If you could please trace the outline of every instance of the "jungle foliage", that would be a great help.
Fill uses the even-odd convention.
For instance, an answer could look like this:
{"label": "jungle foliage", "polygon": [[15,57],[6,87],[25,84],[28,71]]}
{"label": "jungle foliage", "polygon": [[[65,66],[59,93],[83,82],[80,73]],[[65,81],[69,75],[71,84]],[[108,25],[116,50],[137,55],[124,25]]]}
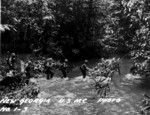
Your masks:
{"label": "jungle foliage", "polygon": [[77,59],[98,57],[103,56],[110,53],[130,53],[132,57],[138,57],[146,59],[149,55],[150,42],[149,41],[150,31],[149,33],[150,23],[150,4],[149,0],[88,0],[2,0],[2,23],[1,27],[2,35],[2,51],[10,50],[17,52],[30,52],[34,49],[38,48],[42,48],[42,52],[58,57],[64,57],[70,59]]}

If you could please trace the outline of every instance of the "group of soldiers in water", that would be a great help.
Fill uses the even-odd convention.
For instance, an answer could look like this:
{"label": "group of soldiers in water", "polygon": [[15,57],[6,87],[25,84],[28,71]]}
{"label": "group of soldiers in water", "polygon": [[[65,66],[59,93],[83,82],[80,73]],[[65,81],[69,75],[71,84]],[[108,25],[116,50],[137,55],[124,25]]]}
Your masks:
{"label": "group of soldiers in water", "polygon": [[[47,79],[50,79],[54,77],[54,73],[53,69],[56,68],[60,70],[62,74],[61,78],[67,78],[68,76],[67,77],[68,69],[68,59],[66,59],[61,63],[57,63],[57,62],[52,59],[54,58],[48,58],[43,60],[45,61],[42,63],[43,69],[43,73],[45,73]],[[22,58],[19,60],[20,64],[20,73],[25,73],[26,77],[31,78],[32,76],[32,71],[34,67],[34,66],[33,62],[29,59],[28,60],[25,64],[25,62],[23,58]],[[16,68],[16,64],[18,60],[16,54],[14,53],[10,53],[12,54],[7,54],[6,60],[8,67],[8,68],[9,71],[7,75],[8,77],[11,72],[15,72],[17,70]],[[87,71],[90,70],[87,66],[88,62],[88,60],[84,60],[81,66],[80,67],[80,71],[82,72],[83,76],[83,78],[86,78],[87,74]]]}
{"label": "group of soldiers in water", "polygon": [[[29,57],[26,63],[25,62],[23,58],[19,59],[17,57],[15,53],[12,53],[7,56],[6,60],[9,72],[8,73],[6,76],[11,77],[15,77],[15,72],[17,71],[18,73],[18,68],[15,66],[19,64],[16,62],[20,62],[20,64],[19,73],[24,74],[27,82],[25,83],[28,84],[30,78],[34,77],[34,72],[37,71],[43,73],[46,75],[46,79],[48,80],[53,78],[55,74],[55,69],[58,69],[62,74],[61,78],[68,78],[68,72],[69,64],[68,59],[64,59],[64,62],[56,61],[52,58],[44,58],[43,56],[42,60],[34,60],[32,61]],[[120,76],[119,61],[120,60],[112,59],[105,60],[102,58],[100,63],[94,68],[92,68],[92,69],[87,66],[88,64],[88,60],[84,60],[80,66],[79,65],[79,70],[80,70],[83,76],[83,79],[86,78],[88,71],[89,73],[89,77],[91,73],[92,78],[96,79],[96,75],[99,78],[101,78],[97,81],[96,82],[97,94],[102,95],[100,96],[104,97],[106,96],[106,92],[109,87],[109,84],[111,80],[111,76],[114,70],[116,71],[116,68],[118,73]],[[37,66],[39,65],[40,67]]]}

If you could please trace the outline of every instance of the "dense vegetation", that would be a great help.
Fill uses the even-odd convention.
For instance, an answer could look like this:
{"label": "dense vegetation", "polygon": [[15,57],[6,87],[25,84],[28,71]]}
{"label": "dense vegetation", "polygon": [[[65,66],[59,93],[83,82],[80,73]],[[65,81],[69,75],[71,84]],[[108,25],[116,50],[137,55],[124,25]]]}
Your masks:
{"label": "dense vegetation", "polygon": [[[1,18],[0,30],[2,33],[1,43],[2,53],[6,53],[6,51],[14,52],[19,53],[30,53],[34,51],[39,51],[41,55],[47,54],[52,57],[60,59],[68,57],[69,61],[86,59],[89,58],[105,57],[109,54],[117,54],[124,53],[124,57],[127,53],[135,63],[132,68],[131,72],[134,74],[139,74],[148,78],[150,74],[150,39],[149,41],[150,33],[150,0],[2,0],[1,5]],[[38,87],[35,85],[30,84],[29,86],[19,87],[13,91],[18,92],[15,94],[8,92],[11,95],[3,95],[7,92],[1,92],[1,96],[11,97],[19,92],[20,92],[17,98],[22,98],[22,94],[27,97],[34,96],[32,93],[36,95]],[[107,71],[101,70],[104,68],[93,68],[94,77],[97,69],[99,73],[100,72],[105,72],[98,74],[103,75],[107,74],[111,71]],[[149,99],[146,104],[145,110],[149,110]],[[95,88],[99,87],[96,83]],[[99,94],[99,89],[97,93]]]}
{"label": "dense vegetation", "polygon": [[99,56],[101,49],[101,43],[97,40],[101,39],[104,33],[104,24],[103,19],[104,21],[105,15],[100,10],[99,6],[97,6],[99,1],[95,0],[72,0],[74,1],[66,0],[53,0],[49,1],[45,0],[37,0],[33,1],[23,0],[11,0],[13,1],[7,0],[6,1],[2,0],[2,23],[5,30],[2,35],[2,52],[12,48],[12,51],[20,52],[30,52],[32,48],[31,47],[34,43],[34,48],[38,48],[38,47],[42,48],[42,53],[48,53],[52,55],[61,55],[71,59],[76,57],[80,57],[84,55],[89,57],[94,56]]}
{"label": "dense vegetation", "polygon": [[85,58],[93,58],[103,56],[110,53],[127,53],[131,54],[130,56],[134,57],[134,60],[143,58],[141,59],[147,60],[149,56],[149,48],[150,44],[149,39],[150,34],[149,30],[150,26],[150,16],[149,9],[150,4],[149,0],[88,0],[2,0],[2,23],[1,27],[2,35],[2,51],[5,52],[8,50],[21,53],[28,53],[35,49],[40,49],[43,54],[49,53],[48,54],[54,57],[63,58],[67,58],[71,60],[76,59],[74,60]]}

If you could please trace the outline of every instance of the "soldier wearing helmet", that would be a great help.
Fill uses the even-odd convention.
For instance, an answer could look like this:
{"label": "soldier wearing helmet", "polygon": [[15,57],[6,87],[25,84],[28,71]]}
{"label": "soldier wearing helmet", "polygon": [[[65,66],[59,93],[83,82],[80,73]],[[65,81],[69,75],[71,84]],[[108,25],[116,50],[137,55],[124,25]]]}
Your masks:
{"label": "soldier wearing helmet", "polygon": [[53,78],[54,74],[53,69],[53,64],[54,66],[53,59],[52,58],[48,58],[47,60],[46,58],[46,61],[44,65],[45,73],[47,77],[47,79]]}
{"label": "soldier wearing helmet", "polygon": [[65,59],[60,68],[60,72],[61,71],[63,75],[62,78],[66,78],[67,77],[67,73],[68,63],[68,59]]}
{"label": "soldier wearing helmet", "polygon": [[88,60],[84,60],[83,64],[80,66],[80,69],[82,73],[84,79],[85,78],[86,78],[87,71],[89,71],[89,70],[88,66],[87,68]]}
{"label": "soldier wearing helmet", "polygon": [[31,73],[33,66],[32,67],[32,63],[29,59],[28,62],[26,64],[25,70],[27,79],[26,83],[28,84],[29,83],[29,79],[32,77]]}

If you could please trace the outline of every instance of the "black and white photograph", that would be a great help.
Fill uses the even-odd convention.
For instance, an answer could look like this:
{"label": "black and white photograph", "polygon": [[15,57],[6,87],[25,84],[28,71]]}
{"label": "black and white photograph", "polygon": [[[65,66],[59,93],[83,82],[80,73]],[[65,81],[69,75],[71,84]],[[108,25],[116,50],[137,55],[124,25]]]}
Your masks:
{"label": "black and white photograph", "polygon": [[0,115],[150,115],[150,0],[0,0]]}

